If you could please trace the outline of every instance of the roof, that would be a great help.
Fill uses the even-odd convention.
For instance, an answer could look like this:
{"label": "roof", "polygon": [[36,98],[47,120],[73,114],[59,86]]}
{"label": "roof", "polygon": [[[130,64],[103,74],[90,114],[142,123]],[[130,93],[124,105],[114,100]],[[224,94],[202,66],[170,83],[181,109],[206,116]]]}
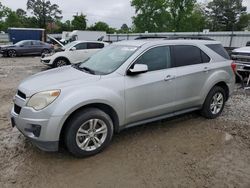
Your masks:
{"label": "roof", "polygon": [[138,47],[148,44],[146,45],[151,45],[168,44],[186,44],[220,44],[220,42],[219,41],[207,40],[183,40],[177,39],[179,40],[130,40],[122,41],[114,43],[113,44],[117,45],[121,45],[134,46]]}
{"label": "roof", "polygon": [[8,30],[39,30],[40,31],[41,30],[42,31],[46,29],[38,28],[16,28],[12,27],[14,28],[8,28]]}

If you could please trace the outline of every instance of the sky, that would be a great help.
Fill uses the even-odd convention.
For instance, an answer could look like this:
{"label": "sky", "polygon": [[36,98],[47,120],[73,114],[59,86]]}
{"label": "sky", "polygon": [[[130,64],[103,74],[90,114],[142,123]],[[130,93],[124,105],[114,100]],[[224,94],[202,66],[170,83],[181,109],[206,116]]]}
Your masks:
{"label": "sky", "polygon": [[[71,20],[73,16],[77,14],[77,12],[87,15],[88,25],[94,24],[94,23],[99,21],[103,21],[107,23],[112,27],[116,28],[120,28],[123,23],[125,23],[129,26],[133,25],[131,17],[135,14],[134,8],[130,6],[130,0],[50,0],[52,4],[55,3],[59,5],[60,9],[62,10],[63,20]],[[15,10],[19,8],[26,10],[26,6],[27,0],[0,0],[2,4]],[[248,7],[248,12],[250,12],[250,0],[243,0],[244,5]],[[208,0],[198,0],[199,2],[206,1],[210,1]]]}

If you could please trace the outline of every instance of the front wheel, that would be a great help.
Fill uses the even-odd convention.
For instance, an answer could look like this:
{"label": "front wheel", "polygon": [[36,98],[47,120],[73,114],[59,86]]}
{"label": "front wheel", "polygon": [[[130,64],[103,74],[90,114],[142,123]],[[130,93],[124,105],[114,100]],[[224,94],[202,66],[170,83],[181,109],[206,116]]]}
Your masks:
{"label": "front wheel", "polygon": [[9,57],[16,57],[17,56],[17,52],[14,50],[9,50],[7,53]]}
{"label": "front wheel", "polygon": [[70,64],[68,60],[64,58],[58,58],[58,60],[57,58],[53,64],[53,67],[62,67]]}
{"label": "front wheel", "polygon": [[109,115],[102,111],[98,109],[94,108],[90,108],[79,112],[72,117],[68,122],[66,126],[67,126],[65,133],[64,140],[67,148],[70,153],[77,157],[82,157],[94,155],[98,153],[104,149],[110,142],[112,138],[113,134],[113,123]]}
{"label": "front wheel", "polygon": [[212,88],[206,98],[205,103],[204,101],[203,107],[201,111],[202,116],[203,116],[209,119],[213,119],[218,117],[221,113],[223,111],[226,99],[226,95],[225,91],[222,87],[216,86]]}

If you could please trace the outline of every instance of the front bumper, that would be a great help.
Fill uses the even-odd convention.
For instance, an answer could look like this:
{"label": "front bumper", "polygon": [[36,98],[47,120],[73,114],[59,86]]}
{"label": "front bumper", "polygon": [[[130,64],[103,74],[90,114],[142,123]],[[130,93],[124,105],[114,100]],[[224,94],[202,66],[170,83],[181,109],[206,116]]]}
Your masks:
{"label": "front bumper", "polygon": [[[54,137],[53,136],[53,129],[50,128],[52,123],[54,127],[60,118],[56,117],[58,118],[44,119],[33,119],[21,117],[14,112],[14,107],[11,112],[11,117],[12,127],[16,126],[17,129],[35,145],[42,150],[47,151],[58,151],[59,144],[59,140],[56,140],[50,139]],[[54,136],[57,137],[58,133],[57,132]]]}
{"label": "front bumper", "polygon": [[34,143],[38,147],[43,150],[48,151],[58,151],[58,146],[60,135],[60,130],[61,132],[60,126],[63,121],[63,116],[52,116],[50,112],[45,109],[40,111],[36,111],[32,108],[26,106],[28,99],[20,97],[17,93],[14,99],[14,106],[11,111],[11,121],[12,125],[16,127],[19,131]]}

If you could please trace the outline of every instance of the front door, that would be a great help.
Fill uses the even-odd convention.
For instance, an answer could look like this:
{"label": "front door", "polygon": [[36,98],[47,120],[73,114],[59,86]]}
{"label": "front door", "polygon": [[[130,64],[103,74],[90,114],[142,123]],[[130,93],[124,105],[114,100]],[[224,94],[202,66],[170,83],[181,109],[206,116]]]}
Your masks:
{"label": "front door", "polygon": [[148,67],[148,72],[136,75],[127,75],[125,78],[125,90],[126,112],[126,116],[127,122],[125,123],[130,123],[155,117],[169,113],[173,112],[175,107],[175,82],[174,78],[176,73],[174,68],[171,68],[171,64],[170,49],[168,46],[162,46],[158,47],[155,47],[148,50],[142,55],[138,58],[134,64],[146,64]]}

